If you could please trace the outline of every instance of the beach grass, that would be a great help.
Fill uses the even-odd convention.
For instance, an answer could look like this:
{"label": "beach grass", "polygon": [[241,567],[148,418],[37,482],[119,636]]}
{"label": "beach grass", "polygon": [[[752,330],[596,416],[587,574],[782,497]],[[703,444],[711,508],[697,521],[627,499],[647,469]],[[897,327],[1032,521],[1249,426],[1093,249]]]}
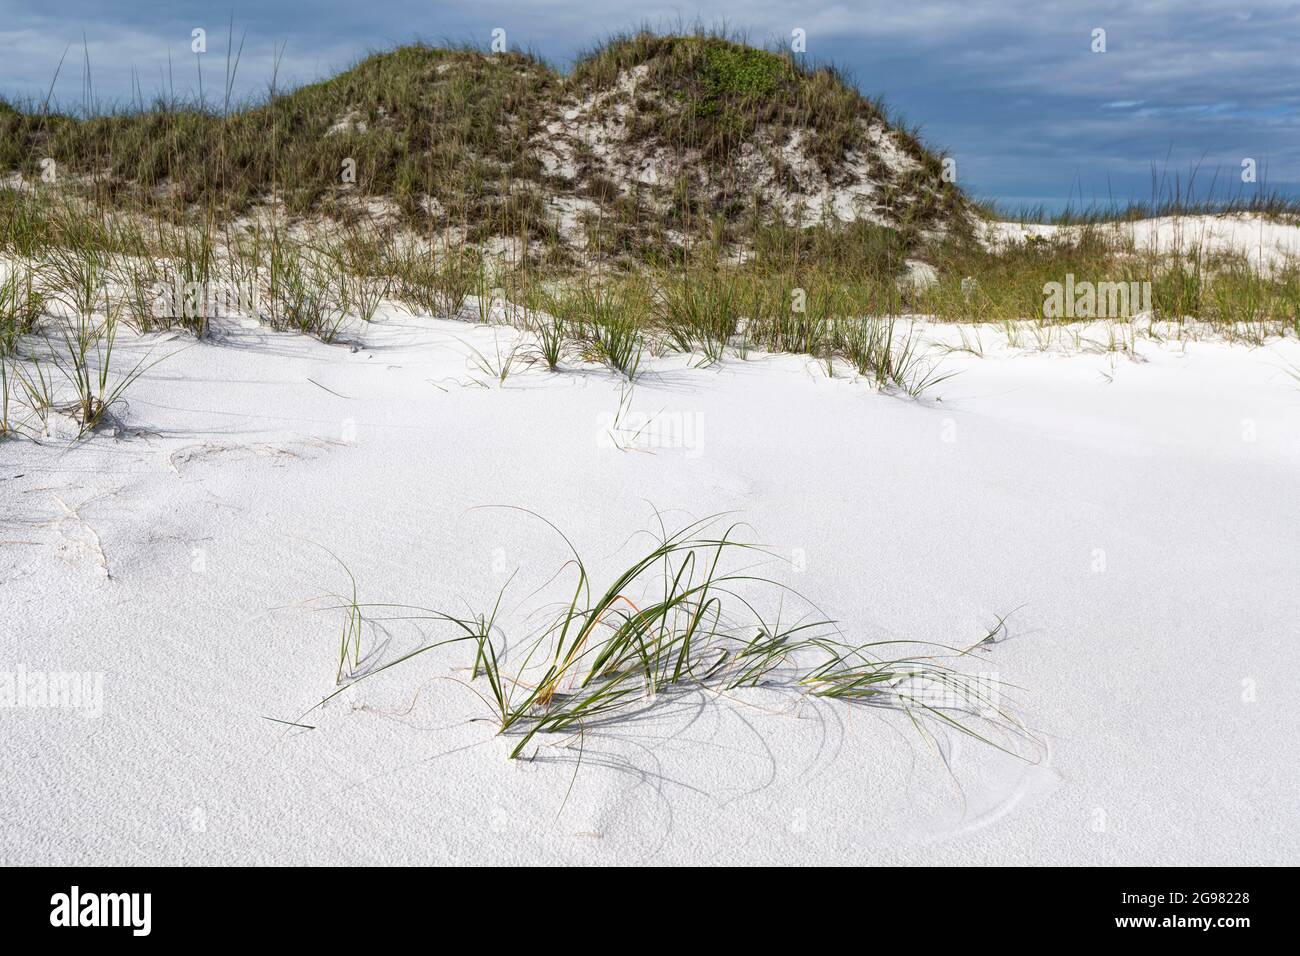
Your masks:
{"label": "beach grass", "polygon": [[[960,662],[987,639],[949,645],[926,641],[890,640],[856,643],[798,592],[762,570],[780,559],[770,550],[746,541],[746,526],[717,514],[669,530],[660,517],[655,528],[628,539],[646,539],[635,558],[605,579],[598,579],[567,536],[543,517],[562,542],[568,555],[552,582],[571,579],[567,595],[531,635],[515,641],[505,631],[502,588],[490,608],[470,616],[398,604],[370,605],[392,619],[444,623],[454,636],[432,642],[351,681],[325,698],[323,704],[362,680],[437,647],[468,641],[473,653],[469,686],[490,711],[498,733],[509,740],[509,758],[518,759],[545,736],[579,734],[598,727],[615,727],[687,692],[717,696],[752,687],[897,710],[929,739],[939,725],[1005,750],[1023,732],[1001,702],[998,685],[961,669]],[[360,617],[355,597],[339,606],[351,621]]]}

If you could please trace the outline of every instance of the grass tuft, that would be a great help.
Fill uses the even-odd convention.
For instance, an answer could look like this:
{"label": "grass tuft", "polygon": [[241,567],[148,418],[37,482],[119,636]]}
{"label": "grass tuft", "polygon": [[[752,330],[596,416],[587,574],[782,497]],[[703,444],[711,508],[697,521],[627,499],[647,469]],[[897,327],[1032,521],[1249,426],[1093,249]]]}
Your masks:
{"label": "grass tuft", "polygon": [[[952,662],[985,643],[979,640],[967,648],[909,641],[846,642],[840,629],[791,589],[757,570],[772,553],[743,539],[743,526],[714,515],[669,532],[662,524],[637,558],[599,585],[570,540],[551,523],[571,554],[561,570],[573,578],[569,595],[535,635],[517,645],[506,638],[500,618],[504,589],[489,610],[469,617],[396,604],[401,619],[445,622],[456,635],[403,656],[395,665],[429,649],[467,640],[474,648],[470,681],[486,685],[480,697],[491,710],[499,733],[511,738],[510,758],[519,758],[540,735],[577,733],[615,725],[684,692],[718,694],[756,686],[852,703],[881,704],[901,711],[929,738],[933,722],[1004,749],[995,737],[1021,733],[998,701],[997,687],[955,668]],[[806,609],[793,620],[785,608],[793,601]]]}

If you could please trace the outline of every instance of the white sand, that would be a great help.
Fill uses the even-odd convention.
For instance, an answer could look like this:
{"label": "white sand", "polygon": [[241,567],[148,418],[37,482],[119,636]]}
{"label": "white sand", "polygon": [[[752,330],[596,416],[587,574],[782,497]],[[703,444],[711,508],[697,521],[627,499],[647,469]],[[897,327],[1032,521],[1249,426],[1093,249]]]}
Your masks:
{"label": "white sand", "polygon": [[[0,711],[6,771],[0,784],[0,855],[5,863],[264,863],[571,862],[1288,863],[1300,849],[1300,640],[1300,493],[1300,385],[1281,369],[1300,360],[1294,340],[1263,347],[1138,342],[1140,361],[1097,354],[1017,354],[1003,347],[944,360],[958,375],[921,403],[889,396],[788,355],[695,370],[681,357],[659,360],[633,394],[633,410],[685,428],[692,447],[620,450],[604,436],[621,388],[604,370],[518,372],[503,389],[469,387],[468,344],[487,352],[514,333],[391,313],[358,352],[296,336],[235,329],[225,343],[193,345],[156,367],[131,390],[126,432],[69,444],[0,443],[0,670],[103,672],[103,717],[30,707]],[[946,738],[946,764],[898,714],[755,692],[664,707],[645,719],[586,735],[582,767],[561,814],[577,751],[547,737],[536,762],[512,762],[464,680],[466,651],[437,652],[363,683],[311,717],[316,730],[291,732],[263,717],[292,719],[334,687],[339,618],[302,605],[347,583],[323,546],[350,564],[364,601],[486,607],[514,567],[533,587],[557,569],[565,554],[545,527],[518,514],[468,510],[487,503],[529,507],[560,525],[601,573],[615,572],[626,536],[650,521],[647,501],[690,517],[737,509],[761,540],[807,564],[791,581],[864,641],[885,634],[967,644],[1011,608],[1010,637],[978,665],[1019,686],[1013,708],[1045,745],[1034,763],[1016,760],[968,740]],[[410,645],[412,633],[396,629],[375,660]]]}
{"label": "white sand", "polygon": [[[1127,222],[1105,223],[1098,227],[1132,244],[1136,251],[1161,255],[1207,255],[1242,254],[1256,267],[1268,272],[1294,263],[1300,255],[1300,225],[1275,221],[1256,215],[1241,213],[1220,215],[1170,216]],[[993,246],[1035,237],[1047,238],[1059,234],[1077,233],[1081,227],[1031,223],[988,222],[981,224],[984,240]]]}

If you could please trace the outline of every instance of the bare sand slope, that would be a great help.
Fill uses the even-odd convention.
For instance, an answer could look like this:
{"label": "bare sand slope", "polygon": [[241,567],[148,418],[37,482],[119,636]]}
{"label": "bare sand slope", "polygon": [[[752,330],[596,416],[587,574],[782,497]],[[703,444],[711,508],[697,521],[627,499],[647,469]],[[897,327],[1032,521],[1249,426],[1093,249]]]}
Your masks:
{"label": "bare sand slope", "polygon": [[[1135,251],[1159,256],[1176,255],[1193,256],[1242,255],[1253,265],[1267,273],[1294,262],[1300,254],[1300,225],[1275,221],[1250,213],[1167,216],[1148,219],[1098,224],[1097,228],[1132,246]],[[1062,234],[1078,234],[1082,227],[1034,223],[988,222],[982,224],[983,239],[992,247],[1036,237],[1046,238]]]}
{"label": "bare sand slope", "polygon": [[[679,357],[655,361],[633,394],[621,441],[608,437],[621,385],[605,370],[519,371],[501,388],[477,388],[470,346],[488,354],[515,333],[392,314],[369,329],[359,352],[291,336],[237,328],[221,343],[192,345],[155,367],[131,390],[125,430],[77,443],[0,443],[0,670],[102,672],[103,716],[31,707],[1,710],[0,857],[13,863],[823,862],[1284,863],[1300,853],[1300,640],[1300,386],[1283,368],[1300,363],[1300,347],[1137,343],[1139,361],[1093,353],[951,355],[944,369],[962,372],[919,402],[885,395],[796,357],[761,357],[698,370]],[[901,714],[754,691],[723,697],[687,697],[585,735],[579,772],[577,743],[547,738],[534,760],[512,762],[467,681],[468,653],[452,647],[374,677],[311,715],[312,731],[284,727],[334,687],[341,616],[307,604],[348,584],[330,549],[353,570],[362,602],[406,602],[459,610],[488,606],[514,569],[519,600],[561,568],[566,551],[545,525],[516,512],[473,510],[482,504],[527,507],[563,527],[600,576],[621,570],[631,532],[652,526],[651,503],[675,520],[734,510],[794,566],[780,574],[864,641],[890,635],[967,644],[1013,608],[1009,637],[968,664],[1017,685],[1006,702],[1042,743],[1023,761],[950,733],[932,750]],[[414,645],[410,626],[367,637],[367,667]]]}

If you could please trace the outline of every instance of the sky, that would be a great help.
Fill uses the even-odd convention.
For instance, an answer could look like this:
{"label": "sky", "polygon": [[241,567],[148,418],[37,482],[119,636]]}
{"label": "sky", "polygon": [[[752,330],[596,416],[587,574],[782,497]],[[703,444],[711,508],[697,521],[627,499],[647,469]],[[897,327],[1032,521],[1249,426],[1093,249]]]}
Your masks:
{"label": "sky", "polygon": [[[794,29],[804,30],[808,57],[842,66],[865,94],[879,97],[933,148],[946,149],[957,161],[957,181],[972,194],[1010,209],[1149,200],[1153,181],[1192,183],[1197,194],[1300,193],[1300,0],[1252,3],[1151,0],[1094,3],[1051,0],[898,0],[863,2],[736,0],[691,5],[635,0],[293,0],[221,5],[183,0],[4,0],[0,7],[0,97],[43,100],[65,52],[53,99],[68,106],[84,102],[85,59],[89,58],[93,95],[101,103],[130,101],[134,75],[148,98],[171,82],[178,92],[197,92],[197,58],[190,50],[193,29],[208,31],[202,68],[208,96],[219,95],[232,15],[236,45],[244,41],[235,93],[247,96],[264,92],[281,47],[280,86],[325,78],[372,52],[415,40],[489,43],[494,29],[504,29],[509,45],[531,50],[565,70],[582,51],[613,33],[644,25],[664,31],[695,22],[725,26],[758,44],[789,43]],[[1244,160],[1254,160],[1256,183],[1242,182]]]}

